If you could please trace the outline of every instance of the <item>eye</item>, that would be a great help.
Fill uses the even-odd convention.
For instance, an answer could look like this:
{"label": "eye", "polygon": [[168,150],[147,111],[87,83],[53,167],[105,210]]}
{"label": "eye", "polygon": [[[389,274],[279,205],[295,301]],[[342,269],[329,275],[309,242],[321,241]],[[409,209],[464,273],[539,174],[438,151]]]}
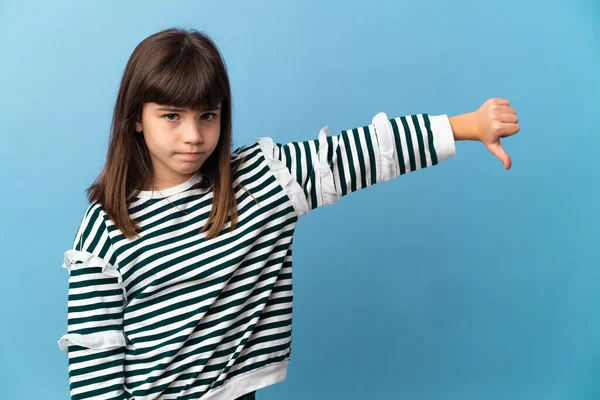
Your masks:
{"label": "eye", "polygon": [[[171,122],[175,122],[178,118],[179,120],[179,115],[177,114],[167,114],[162,116],[168,121]],[[171,117],[176,117],[176,119],[171,119]]]}
{"label": "eye", "polygon": [[202,115],[201,118],[207,120],[207,121],[211,121],[215,119],[218,116],[214,113],[206,113]]}

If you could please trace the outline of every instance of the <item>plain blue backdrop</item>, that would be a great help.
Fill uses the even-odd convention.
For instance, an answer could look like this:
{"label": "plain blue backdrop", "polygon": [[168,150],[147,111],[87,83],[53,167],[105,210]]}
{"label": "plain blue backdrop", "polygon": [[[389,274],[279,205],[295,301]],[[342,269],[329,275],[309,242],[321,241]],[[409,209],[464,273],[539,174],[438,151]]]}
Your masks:
{"label": "plain blue backdrop", "polygon": [[458,142],[456,157],[430,169],[422,170],[347,196],[340,203],[313,211],[299,222],[294,241],[295,300],[292,357],[287,381],[259,392],[258,400],[293,399],[465,399],[508,400],[600,399],[600,387],[599,134],[600,52],[600,7],[595,0],[419,1],[178,1],[1,1],[0,6],[0,133],[2,278],[0,282],[0,399],[68,399],[67,359],[55,343],[66,330],[67,271],[61,268],[63,252],[69,248],[87,203],[84,193],[104,164],[112,112],[121,76],[133,48],[148,35],[169,27],[195,28],[210,35],[223,52],[232,84],[234,111],[234,146],[250,143],[260,136],[270,136],[279,142],[314,139],[324,124],[336,131],[365,125],[381,110],[391,117],[419,113],[454,115],[475,110],[489,97],[508,97],[520,117],[521,133],[502,142],[514,161],[510,172],[479,143]]}

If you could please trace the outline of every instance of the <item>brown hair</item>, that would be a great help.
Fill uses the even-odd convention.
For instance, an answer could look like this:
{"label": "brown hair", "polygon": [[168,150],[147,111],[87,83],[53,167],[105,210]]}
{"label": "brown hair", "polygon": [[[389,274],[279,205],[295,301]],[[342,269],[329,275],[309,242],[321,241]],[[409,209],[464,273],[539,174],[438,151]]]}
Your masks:
{"label": "brown hair", "polygon": [[195,30],[184,30],[177,28],[170,28],[147,37],[134,50],[126,66],[121,82],[112,120],[110,140],[105,166],[96,180],[86,191],[90,202],[99,201],[108,216],[127,238],[138,237],[139,224],[130,218],[128,208],[137,193],[152,184],[154,179],[150,155],[142,134],[135,134],[135,120],[140,120],[144,102],[153,102],[198,110],[214,109],[221,102],[221,129],[219,141],[215,150],[202,166],[202,186],[206,188],[213,184],[213,205],[208,220],[200,232],[208,230],[207,239],[217,237],[231,212],[231,232],[237,224],[237,203],[232,185],[233,177],[242,160],[232,165],[231,160],[232,132],[232,106],[229,80],[225,64],[217,47],[209,37]]}

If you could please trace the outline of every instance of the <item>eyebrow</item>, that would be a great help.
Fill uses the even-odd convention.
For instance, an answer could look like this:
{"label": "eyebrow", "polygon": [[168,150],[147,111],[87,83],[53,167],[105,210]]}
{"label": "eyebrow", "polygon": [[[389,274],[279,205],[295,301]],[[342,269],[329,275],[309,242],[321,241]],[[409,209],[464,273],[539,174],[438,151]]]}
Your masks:
{"label": "eyebrow", "polygon": [[[176,112],[184,112],[188,110],[189,109],[184,108],[170,107],[159,107],[161,108],[157,108],[156,111]],[[217,107],[209,110],[202,110],[202,112],[205,112],[219,110],[221,109],[221,106],[219,104]]]}
{"label": "eyebrow", "polygon": [[181,108],[163,107],[159,107],[161,108],[157,108],[156,111],[160,111],[177,112],[182,112],[186,111],[185,109]]}

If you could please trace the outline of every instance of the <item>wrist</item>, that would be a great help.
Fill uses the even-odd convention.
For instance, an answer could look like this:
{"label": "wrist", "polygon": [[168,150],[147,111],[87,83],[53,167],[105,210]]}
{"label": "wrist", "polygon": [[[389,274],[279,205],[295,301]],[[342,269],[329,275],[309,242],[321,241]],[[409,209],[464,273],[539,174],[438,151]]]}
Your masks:
{"label": "wrist", "polygon": [[454,140],[456,141],[467,140],[471,140],[475,141],[479,140],[478,134],[478,130],[474,111],[470,113],[462,114],[461,115],[449,117],[449,121],[453,132]]}

